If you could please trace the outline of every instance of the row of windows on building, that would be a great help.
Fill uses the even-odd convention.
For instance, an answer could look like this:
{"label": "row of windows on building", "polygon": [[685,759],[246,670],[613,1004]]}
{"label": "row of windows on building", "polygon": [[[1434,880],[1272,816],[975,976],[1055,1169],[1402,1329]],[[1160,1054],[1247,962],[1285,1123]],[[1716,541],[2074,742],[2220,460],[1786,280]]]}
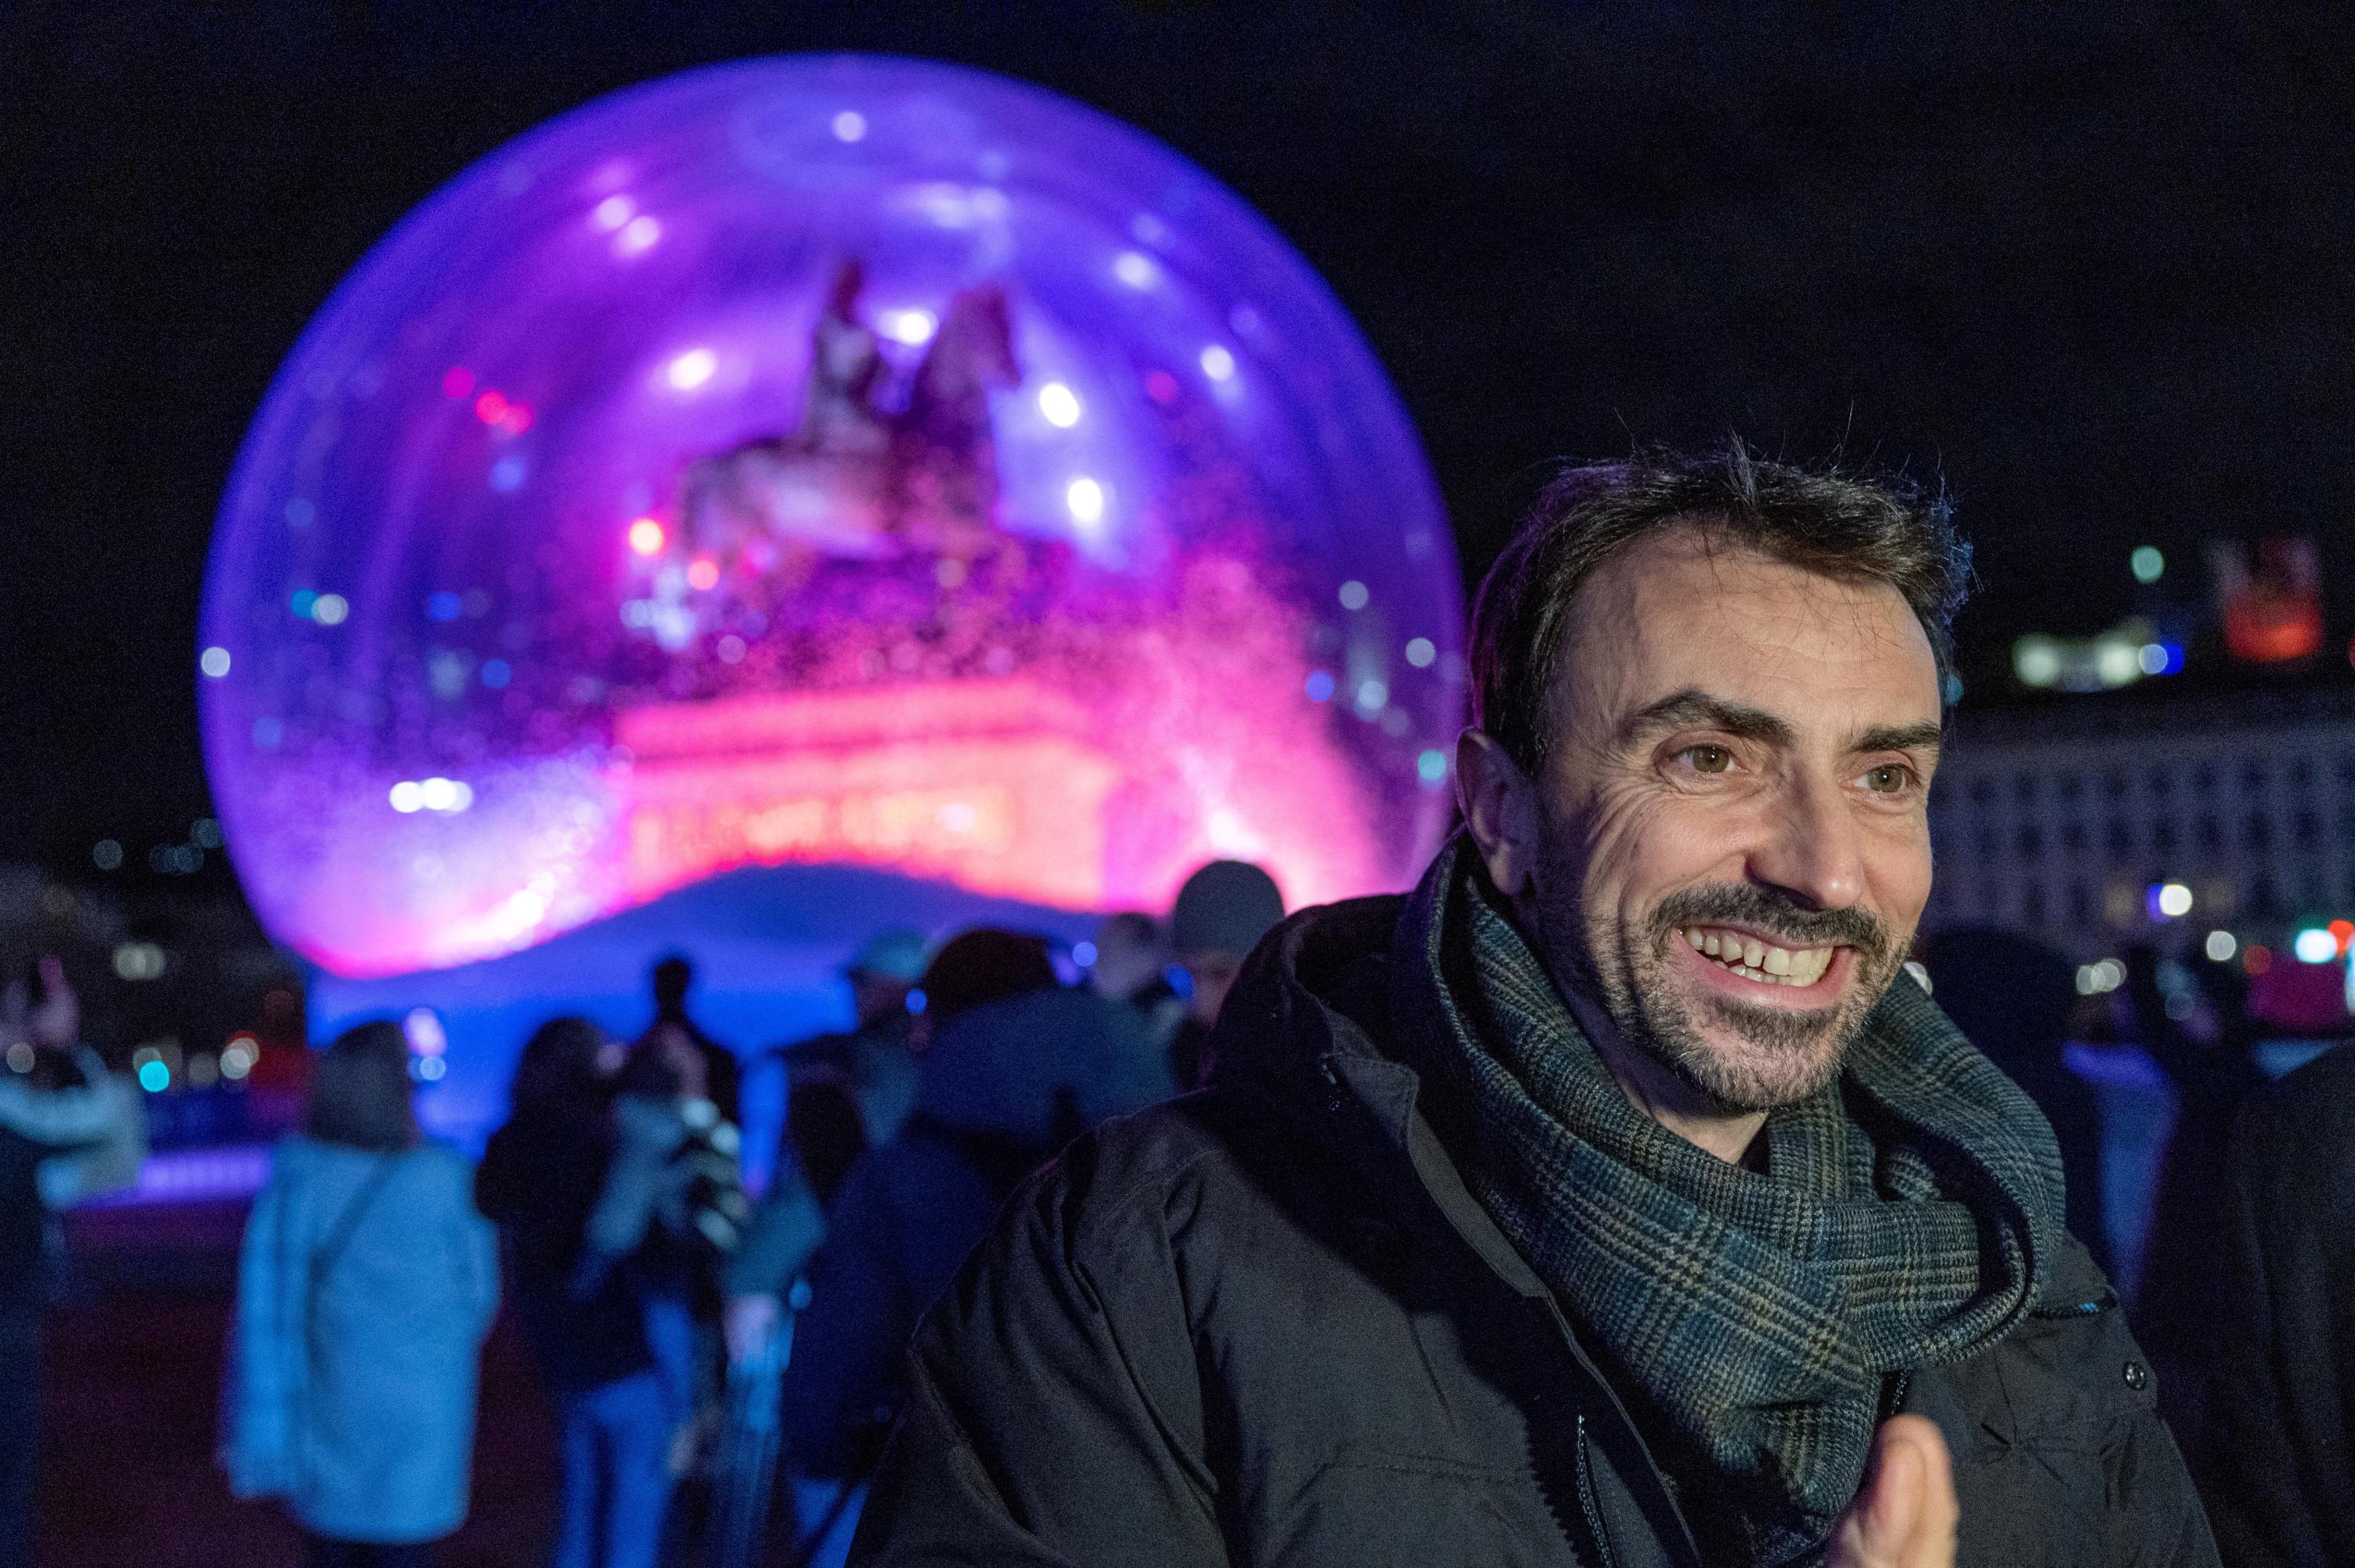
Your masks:
{"label": "row of windows on building", "polygon": [[2137,793],[2151,801],[2170,801],[2179,791],[2203,801],[2216,799],[2230,782],[2245,797],[2263,797],[2282,784],[2294,793],[2305,794],[2322,782],[2335,783],[2342,791],[2355,791],[2355,750],[2326,758],[2307,753],[2281,760],[2256,756],[2234,759],[2210,758],[2189,764],[2161,762],[2140,768],[2115,765],[2094,768],[2025,768],[2014,772],[2007,781],[1983,773],[1945,789],[1945,800],[1966,799],[1976,808],[1986,809],[2007,798],[2017,806],[2031,807],[2047,799],[2072,805],[2098,793],[2110,800],[2122,801]]}
{"label": "row of windows on building", "polygon": [[[1986,921],[2075,932],[2138,927],[2147,921],[2147,884],[2137,878],[2101,885],[2079,876],[2054,884],[2010,874],[1974,875],[1973,870],[1942,867],[1932,912],[1940,925]],[[2224,885],[2205,884],[2191,913],[2191,920],[2261,927],[2355,911],[2355,870],[2337,878],[2320,869],[2290,878],[2262,873]]]}
{"label": "row of windows on building", "polygon": [[[1934,821],[1934,841],[1942,856],[1971,853],[1987,860],[2009,853],[2027,860],[2055,851],[2083,854],[2097,846],[2114,861],[2146,853],[2165,857],[2189,851],[2217,857],[2234,848],[2254,854],[2268,854],[2278,845],[2313,852],[2325,844],[2325,817],[2310,805],[2279,814],[2261,807],[2234,816],[2209,810],[2186,819],[2162,814],[2132,819],[2114,816],[2097,823],[2073,818],[2055,824],[2033,821],[2019,822],[2008,827],[1984,819],[1976,821],[1966,830],[1948,821]],[[2355,799],[2340,808],[2336,831],[2342,839],[2355,841]]]}

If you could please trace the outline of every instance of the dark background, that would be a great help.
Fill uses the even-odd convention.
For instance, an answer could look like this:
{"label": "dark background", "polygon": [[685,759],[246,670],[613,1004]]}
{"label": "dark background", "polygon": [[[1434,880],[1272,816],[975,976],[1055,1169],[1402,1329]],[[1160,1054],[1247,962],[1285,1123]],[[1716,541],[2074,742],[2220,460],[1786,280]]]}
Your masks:
{"label": "dark background", "polygon": [[2189,567],[2208,535],[2311,531],[2321,540],[2333,649],[2343,648],[2355,597],[2349,525],[2352,27],[2336,9],[2299,22],[2252,6],[1896,16],[1881,5],[1762,11],[1735,20],[1674,5],[1621,14],[1543,5],[515,5],[276,3],[222,8],[111,0],[0,9],[0,857],[89,875],[93,840],[122,839],[132,868],[208,810],[195,725],[195,618],[211,515],[243,429],[277,363],[343,273],[416,202],[510,136],[610,90],[704,62],[769,52],[848,48],[934,56],[1007,72],[1071,94],[1159,135],[1254,202],[1331,282],[1397,381],[1440,475],[1469,581],[1485,567],[1550,459],[1620,453],[1635,440],[1711,440],[1732,427],[1771,453],[1897,466],[1949,486],[1977,544],[1985,589],[1962,627],[1970,703],[2002,697],[2009,640],[2020,630],[2089,632],[2128,610],[2127,550],[2152,542]]}

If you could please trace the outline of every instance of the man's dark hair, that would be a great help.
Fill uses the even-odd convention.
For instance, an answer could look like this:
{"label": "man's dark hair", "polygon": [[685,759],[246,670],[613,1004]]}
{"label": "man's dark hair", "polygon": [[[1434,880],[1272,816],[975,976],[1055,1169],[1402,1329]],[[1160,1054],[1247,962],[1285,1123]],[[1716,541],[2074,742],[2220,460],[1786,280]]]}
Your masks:
{"label": "man's dark hair", "polygon": [[1866,476],[1830,468],[1815,471],[1757,459],[1737,437],[1714,454],[1689,455],[1660,447],[1643,448],[1626,461],[1568,467],[1541,492],[1519,533],[1483,579],[1474,611],[1470,663],[1476,721],[1525,770],[1535,772],[1551,746],[1550,704],[1576,592],[1596,567],[1635,541],[1670,526],[1699,525],[1716,542],[1753,549],[1793,565],[1844,580],[1887,583],[1903,596],[1930,640],[1944,692],[1952,660],[1951,620],[1969,588],[1969,546],[1954,532],[1947,498],[1899,475]]}

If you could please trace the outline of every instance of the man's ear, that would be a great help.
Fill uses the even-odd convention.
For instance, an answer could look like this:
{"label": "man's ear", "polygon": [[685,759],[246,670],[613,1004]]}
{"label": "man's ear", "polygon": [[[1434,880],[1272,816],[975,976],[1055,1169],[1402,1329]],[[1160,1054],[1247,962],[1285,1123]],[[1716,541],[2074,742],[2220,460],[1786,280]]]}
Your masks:
{"label": "man's ear", "polygon": [[1457,742],[1456,770],[1458,802],[1466,828],[1479,851],[1494,887],[1508,898],[1518,898],[1529,889],[1538,863],[1539,801],[1536,785],[1494,738],[1475,726],[1463,731]]}

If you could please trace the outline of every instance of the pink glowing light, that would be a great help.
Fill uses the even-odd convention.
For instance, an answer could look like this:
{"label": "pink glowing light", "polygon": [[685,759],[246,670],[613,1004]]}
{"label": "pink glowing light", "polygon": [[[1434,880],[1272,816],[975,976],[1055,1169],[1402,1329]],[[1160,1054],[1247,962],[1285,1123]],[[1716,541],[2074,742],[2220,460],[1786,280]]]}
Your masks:
{"label": "pink glowing light", "polygon": [[667,535],[661,523],[650,517],[641,517],[631,524],[627,536],[631,549],[641,556],[652,556],[663,552]]}

